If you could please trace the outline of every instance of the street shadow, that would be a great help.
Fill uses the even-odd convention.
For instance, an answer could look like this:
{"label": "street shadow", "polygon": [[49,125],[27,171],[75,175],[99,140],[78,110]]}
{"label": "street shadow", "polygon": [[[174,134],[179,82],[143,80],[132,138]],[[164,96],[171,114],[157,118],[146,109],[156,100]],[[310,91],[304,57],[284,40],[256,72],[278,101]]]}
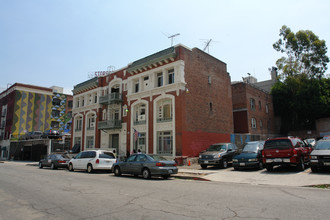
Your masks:
{"label": "street shadow", "polygon": [[304,171],[298,171],[296,167],[292,166],[275,166],[273,169],[273,171],[267,171],[267,169],[263,169],[260,173],[262,174],[269,175],[287,175],[296,174],[300,172],[304,172],[309,169],[311,168],[307,167],[306,167]]}
{"label": "street shadow", "polygon": [[116,178],[120,178],[136,180],[149,181],[156,181],[154,182],[163,181],[170,181],[175,179],[174,176],[172,176],[167,179],[165,179],[160,176],[153,176],[149,179],[145,179],[141,176],[140,175],[138,176],[127,174],[122,174],[121,176],[109,175]]}
{"label": "street shadow", "polygon": [[317,172],[311,172],[308,174],[313,175],[321,175],[325,176],[326,174],[326,176],[330,175],[330,167],[321,167],[323,168],[319,168]]}

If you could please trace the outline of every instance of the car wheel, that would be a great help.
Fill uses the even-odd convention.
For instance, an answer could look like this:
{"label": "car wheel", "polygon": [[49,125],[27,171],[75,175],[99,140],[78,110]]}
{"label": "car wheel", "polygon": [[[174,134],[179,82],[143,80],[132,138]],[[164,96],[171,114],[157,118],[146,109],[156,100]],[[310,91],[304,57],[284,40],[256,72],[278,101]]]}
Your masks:
{"label": "car wheel", "polygon": [[50,168],[54,170],[55,168],[56,170],[56,167],[54,163],[51,163],[51,164]]}
{"label": "car wheel", "polygon": [[40,169],[44,167],[43,166],[41,162],[39,162],[39,167]]}
{"label": "car wheel", "polygon": [[74,171],[72,163],[70,163],[68,168],[70,172],[71,171]]}
{"label": "car wheel", "polygon": [[311,166],[311,171],[314,173],[318,172],[318,167],[316,166]]}
{"label": "car wheel", "polygon": [[162,176],[164,180],[168,179],[170,176],[171,175],[164,175]]}
{"label": "car wheel", "polygon": [[142,174],[143,178],[146,179],[150,179],[151,178],[151,174],[149,169],[148,168],[144,168],[146,169],[143,169]]}
{"label": "car wheel", "polygon": [[258,166],[259,170],[262,170],[264,167],[262,162],[259,162],[259,168]]}
{"label": "car wheel", "polygon": [[201,168],[204,169],[208,168],[207,167],[207,165],[203,164],[201,164]]}
{"label": "car wheel", "polygon": [[304,171],[305,169],[305,167],[303,157],[301,157],[300,160],[299,164],[297,166],[298,171]]}
{"label": "car wheel", "polygon": [[222,164],[222,168],[227,168],[228,167],[228,163],[226,159],[223,159]]}
{"label": "car wheel", "polygon": [[117,166],[114,168],[114,172],[115,176],[121,176],[121,171],[119,166]]}
{"label": "car wheel", "polygon": [[273,171],[273,166],[271,165],[266,165],[267,172],[268,171],[270,171],[268,172]]}
{"label": "car wheel", "polygon": [[88,164],[87,169],[87,173],[92,173],[93,172],[93,168],[91,164]]}

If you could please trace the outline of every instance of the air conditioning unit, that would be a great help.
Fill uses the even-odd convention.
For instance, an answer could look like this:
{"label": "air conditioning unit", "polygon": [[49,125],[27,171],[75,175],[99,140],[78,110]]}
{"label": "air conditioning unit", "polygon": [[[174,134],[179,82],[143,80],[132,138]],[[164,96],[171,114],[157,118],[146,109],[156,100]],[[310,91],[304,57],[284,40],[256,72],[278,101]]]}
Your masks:
{"label": "air conditioning unit", "polygon": [[138,121],[145,121],[146,119],[145,120],[145,115],[139,115],[138,117]]}
{"label": "air conditioning unit", "polygon": [[91,122],[90,125],[90,127],[95,127],[95,122]]}

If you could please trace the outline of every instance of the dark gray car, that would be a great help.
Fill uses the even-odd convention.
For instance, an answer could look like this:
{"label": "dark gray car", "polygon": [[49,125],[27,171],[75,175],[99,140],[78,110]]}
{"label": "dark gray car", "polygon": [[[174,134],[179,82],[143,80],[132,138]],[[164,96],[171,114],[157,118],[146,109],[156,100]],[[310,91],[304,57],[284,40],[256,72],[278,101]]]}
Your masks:
{"label": "dark gray car", "polygon": [[156,155],[138,154],[134,154],[130,156],[124,161],[118,162],[113,165],[112,170],[115,175],[118,176],[122,174],[131,174],[136,176],[141,175],[146,179],[148,179],[152,176],[162,176],[165,180],[172,174],[177,174],[178,172],[175,161],[170,161],[163,157]]}
{"label": "dark gray car", "polygon": [[52,169],[62,168],[66,168],[68,167],[68,163],[71,158],[66,154],[51,154],[46,157],[46,158],[39,161],[39,168],[48,167],[49,167]]}
{"label": "dark gray car", "polygon": [[224,168],[228,168],[228,163],[232,163],[232,159],[235,154],[236,156],[237,150],[237,148],[235,144],[231,143],[218,143],[210,146],[206,149],[206,151],[201,152],[199,156],[198,162],[203,169],[208,168],[206,167],[210,165],[212,166],[216,166]]}
{"label": "dark gray car", "polygon": [[330,167],[330,140],[319,140],[316,145],[314,150],[311,152],[310,157],[310,164],[312,172],[317,172],[320,168],[325,167]]}

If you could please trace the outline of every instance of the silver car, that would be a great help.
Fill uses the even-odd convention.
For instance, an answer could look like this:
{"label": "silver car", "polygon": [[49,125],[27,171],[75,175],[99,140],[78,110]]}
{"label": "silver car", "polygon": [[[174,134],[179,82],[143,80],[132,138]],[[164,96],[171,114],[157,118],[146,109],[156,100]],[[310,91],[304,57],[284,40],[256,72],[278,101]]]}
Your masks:
{"label": "silver car", "polygon": [[136,176],[141,175],[144,179],[149,179],[153,176],[161,176],[165,179],[169,178],[171,174],[177,174],[178,172],[175,161],[170,161],[163,157],[157,155],[137,154],[133,154],[124,161],[119,162],[114,164],[112,170],[116,176],[120,176],[122,174],[131,174]]}

